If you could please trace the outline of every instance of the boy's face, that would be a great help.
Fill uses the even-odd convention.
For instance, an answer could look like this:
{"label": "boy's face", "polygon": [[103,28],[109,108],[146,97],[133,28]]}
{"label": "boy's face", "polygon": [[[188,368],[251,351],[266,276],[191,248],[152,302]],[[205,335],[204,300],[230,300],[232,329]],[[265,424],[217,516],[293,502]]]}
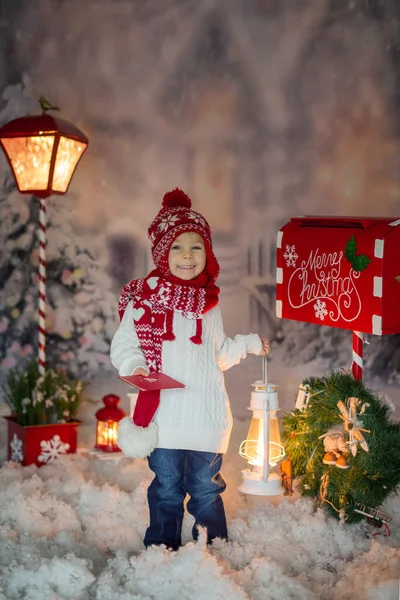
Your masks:
{"label": "boy's face", "polygon": [[172,244],[169,252],[168,261],[169,267],[171,274],[181,279],[189,281],[198,276],[204,269],[206,265],[206,253],[204,241],[200,234],[193,232],[186,232],[177,237]]}

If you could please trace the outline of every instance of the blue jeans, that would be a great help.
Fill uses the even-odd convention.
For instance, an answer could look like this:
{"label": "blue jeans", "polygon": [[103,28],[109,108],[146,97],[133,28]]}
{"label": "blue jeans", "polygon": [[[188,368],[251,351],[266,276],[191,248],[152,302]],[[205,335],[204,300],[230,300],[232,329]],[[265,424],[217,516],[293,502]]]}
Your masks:
{"label": "blue jeans", "polygon": [[183,503],[187,493],[191,496],[187,506],[188,511],[196,519],[192,532],[194,540],[198,538],[197,525],[207,528],[207,542],[211,543],[214,538],[220,538],[227,539],[227,527],[223,502],[220,494],[225,490],[226,484],[220,473],[222,462],[222,454],[197,451],[156,448],[148,458],[149,467],[156,474],[148,489],[148,501],[150,512],[150,524],[146,532],[144,540],[145,546],[164,544],[168,547],[175,550],[181,546],[181,533],[184,510]]}

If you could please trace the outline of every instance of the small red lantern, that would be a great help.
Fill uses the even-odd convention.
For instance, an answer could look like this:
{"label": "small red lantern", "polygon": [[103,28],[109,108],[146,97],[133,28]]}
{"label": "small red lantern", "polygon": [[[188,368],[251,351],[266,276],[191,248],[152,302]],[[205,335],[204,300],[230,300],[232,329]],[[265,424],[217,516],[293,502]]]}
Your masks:
{"label": "small red lantern", "polygon": [[3,126],[0,130],[0,145],[3,149],[11,167],[19,192],[33,194],[40,198],[46,198],[53,194],[65,194],[77,165],[88,145],[88,138],[74,125],[62,119],[46,114],[41,115],[25,116],[14,120]]}
{"label": "small red lantern", "polygon": [[103,401],[105,406],[96,412],[97,424],[96,444],[95,447],[100,450],[106,452],[120,452],[120,449],[117,444],[117,439],[120,420],[126,416],[126,413],[118,407],[120,397],[114,394],[110,394],[103,397]]}

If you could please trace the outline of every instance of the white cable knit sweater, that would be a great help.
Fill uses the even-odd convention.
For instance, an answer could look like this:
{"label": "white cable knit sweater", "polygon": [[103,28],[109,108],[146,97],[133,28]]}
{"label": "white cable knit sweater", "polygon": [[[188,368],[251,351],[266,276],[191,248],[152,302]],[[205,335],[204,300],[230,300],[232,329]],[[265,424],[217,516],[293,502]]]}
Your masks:
{"label": "white cable knit sweater", "polygon": [[[164,342],[162,352],[162,371],[186,385],[185,389],[161,390],[160,405],[154,418],[158,430],[156,447],[172,449],[181,449],[225,453],[228,447],[232,424],[232,417],[222,372],[239,363],[248,353],[259,354],[262,348],[260,337],[256,334],[237,335],[233,340],[225,336],[221,313],[218,306],[205,314],[203,322],[202,345],[196,345],[188,339],[195,334],[196,321],[184,318],[177,310],[174,314],[173,329],[176,339],[171,342]],[[123,318],[111,344],[111,362],[118,370],[120,375],[131,375],[139,367],[147,368],[133,322],[132,301],[125,310]]]}

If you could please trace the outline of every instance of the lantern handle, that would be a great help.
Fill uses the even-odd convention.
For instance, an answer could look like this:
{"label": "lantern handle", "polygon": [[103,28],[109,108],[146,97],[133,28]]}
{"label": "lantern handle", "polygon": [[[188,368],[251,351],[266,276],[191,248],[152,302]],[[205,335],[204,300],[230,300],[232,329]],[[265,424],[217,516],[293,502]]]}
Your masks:
{"label": "lantern handle", "polygon": [[265,384],[267,390],[268,380],[268,374],[267,363],[268,361],[267,354],[266,351],[263,355],[262,360],[263,360],[262,367],[262,373],[263,381]]}
{"label": "lantern handle", "polygon": [[263,480],[267,483],[270,470],[269,457],[270,459],[270,447],[269,449],[270,441],[270,413],[269,408],[268,385],[267,356],[266,351],[263,356],[263,378],[265,385],[265,398],[264,415],[263,424],[264,446],[263,475]]}

